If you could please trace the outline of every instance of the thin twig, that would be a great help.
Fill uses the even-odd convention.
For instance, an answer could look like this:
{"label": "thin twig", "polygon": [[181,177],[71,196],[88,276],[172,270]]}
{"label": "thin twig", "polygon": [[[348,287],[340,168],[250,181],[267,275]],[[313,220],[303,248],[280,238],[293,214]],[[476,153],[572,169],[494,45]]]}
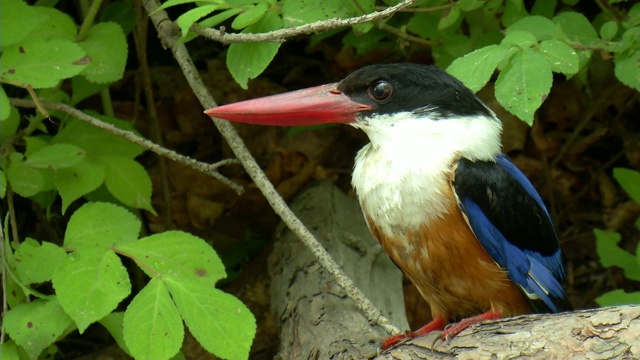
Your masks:
{"label": "thin twig", "polygon": [[[213,122],[226,140],[236,156],[242,163],[245,169],[271,206],[291,231],[296,234],[311,251],[318,260],[321,266],[334,276],[337,282],[367,318],[371,324],[377,324],[390,334],[399,333],[399,329],[393,325],[355,285],[339,267],[313,235],[296,216],[278,193],[248,150],[233,126],[228,122],[213,118]],[[146,0],[144,5],[148,13],[152,13],[151,18],[158,31],[159,36],[164,46],[169,47],[172,51],[194,93],[205,109],[217,106],[214,100],[206,88],[183,43],[178,42],[180,37],[177,25],[169,20],[167,13],[163,11],[155,12],[159,5],[157,0]],[[409,5],[413,1],[406,1],[401,4]]]}
{"label": "thin twig", "polygon": [[357,24],[363,23],[390,16],[396,12],[415,3],[418,0],[405,0],[394,6],[382,10],[356,17],[344,19],[337,18],[318,21],[311,23],[289,28],[276,30],[264,33],[243,33],[229,33],[211,28],[204,28],[197,24],[193,25],[190,30],[206,38],[226,44],[235,43],[258,42],[284,42],[286,38],[308,33],[315,32],[324,31]]}
{"label": "thin twig", "polygon": [[[42,102],[41,105],[50,110],[60,111],[80,120],[102,129],[114,135],[122,137],[151,151],[159,155],[164,156],[172,160],[185,165],[212,177],[233,189],[238,194],[243,193],[243,188],[229,179],[217,172],[219,165],[202,163],[193,159],[179,154],[138,136],[132,132],[120,129],[110,124],[104,122],[94,117],[88,115],[79,110],[65,104],[50,102]],[[28,108],[35,108],[36,104],[30,100],[10,98],[10,102],[13,106]]]}

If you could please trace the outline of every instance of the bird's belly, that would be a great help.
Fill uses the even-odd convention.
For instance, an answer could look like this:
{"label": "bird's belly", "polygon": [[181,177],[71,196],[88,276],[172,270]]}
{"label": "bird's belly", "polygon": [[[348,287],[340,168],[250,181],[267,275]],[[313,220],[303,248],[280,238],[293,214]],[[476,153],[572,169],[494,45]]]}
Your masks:
{"label": "bird's belly", "polygon": [[454,204],[442,215],[414,231],[407,231],[391,236],[385,234],[368,218],[368,222],[372,232],[384,249],[418,289],[422,295],[429,303],[433,316],[441,316],[447,321],[480,314],[492,309],[500,311],[506,316],[531,312],[529,304],[514,283],[510,281],[506,273],[492,259],[482,247],[464,219],[458,207]]}

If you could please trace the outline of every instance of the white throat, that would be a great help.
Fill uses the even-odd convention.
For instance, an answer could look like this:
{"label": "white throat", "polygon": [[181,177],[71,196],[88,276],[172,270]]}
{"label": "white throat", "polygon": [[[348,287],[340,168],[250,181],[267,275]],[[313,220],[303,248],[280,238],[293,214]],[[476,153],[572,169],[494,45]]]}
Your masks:
{"label": "white throat", "polygon": [[500,137],[502,126],[499,120],[480,116],[473,116],[436,120],[424,115],[420,117],[409,112],[390,115],[383,115],[358,121],[354,126],[365,131],[371,142],[359,151],[355,161],[352,182],[359,198],[364,212],[374,224],[388,236],[403,236],[408,231],[414,231],[445,213],[452,200],[444,195],[445,186],[449,186],[452,162],[461,157],[476,160],[494,161],[501,151]]}

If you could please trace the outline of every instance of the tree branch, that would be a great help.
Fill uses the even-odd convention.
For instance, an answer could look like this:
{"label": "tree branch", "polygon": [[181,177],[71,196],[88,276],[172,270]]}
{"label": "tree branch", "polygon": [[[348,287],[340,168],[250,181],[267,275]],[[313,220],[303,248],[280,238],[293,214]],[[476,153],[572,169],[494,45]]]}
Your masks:
{"label": "tree branch", "polygon": [[382,18],[387,17],[404,8],[413,4],[418,0],[405,0],[394,6],[386,9],[357,17],[344,19],[336,18],[318,21],[291,28],[276,30],[264,33],[249,34],[231,33],[226,33],[223,31],[211,28],[210,29],[204,28],[197,24],[192,26],[191,30],[200,35],[209,39],[220,42],[224,44],[254,42],[284,42],[286,38],[308,33],[313,32],[329,30],[352,25],[373,21]]}
{"label": "tree branch", "polygon": [[[42,102],[41,104],[44,108],[62,112],[102,129],[114,135],[122,137],[151,151],[172,160],[183,164],[212,177],[233,189],[238,194],[243,192],[242,186],[235,183],[229,179],[218,173],[216,169],[222,165],[230,164],[228,160],[220,164],[207,164],[179,154],[138,136],[132,132],[120,129],[110,124],[104,122],[94,117],[88,115],[79,110],[65,104],[50,102]],[[37,104],[33,101],[29,100],[10,98],[10,103],[16,107],[31,108],[36,108]]]}
{"label": "tree branch", "polygon": [[[365,315],[371,324],[378,324],[390,334],[398,333],[399,331],[352,282],[345,274],[311,233],[290,209],[271,183],[248,150],[232,125],[228,122],[213,118],[213,122],[228,143],[233,152],[242,163],[247,172],[261,191],[272,208],[276,212],[291,231],[295,233],[312,252],[322,266],[335,277],[337,282]],[[218,106],[206,88],[183,43],[179,43],[180,35],[178,27],[170,21],[166,12],[161,10],[154,13],[159,5],[157,0],[146,0],[144,5],[152,20],[163,44],[171,49],[189,84],[202,105],[205,109]]]}

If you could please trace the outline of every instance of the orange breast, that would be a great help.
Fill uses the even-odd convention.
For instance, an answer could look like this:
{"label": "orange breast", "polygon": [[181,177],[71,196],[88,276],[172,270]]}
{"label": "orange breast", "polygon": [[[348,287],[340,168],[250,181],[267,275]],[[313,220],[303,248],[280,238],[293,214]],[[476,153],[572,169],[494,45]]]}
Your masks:
{"label": "orange breast", "polygon": [[378,240],[385,251],[416,286],[424,298],[429,302],[433,316],[442,316],[446,322],[487,312],[492,309],[501,311],[504,316],[509,316],[531,312],[531,308],[525,298],[514,283],[508,279],[506,272],[499,267],[482,247],[465,220],[456,202],[451,187],[446,190],[450,203],[445,213],[421,227],[416,231],[410,231],[394,236],[387,236],[367,217],[371,232]]}

